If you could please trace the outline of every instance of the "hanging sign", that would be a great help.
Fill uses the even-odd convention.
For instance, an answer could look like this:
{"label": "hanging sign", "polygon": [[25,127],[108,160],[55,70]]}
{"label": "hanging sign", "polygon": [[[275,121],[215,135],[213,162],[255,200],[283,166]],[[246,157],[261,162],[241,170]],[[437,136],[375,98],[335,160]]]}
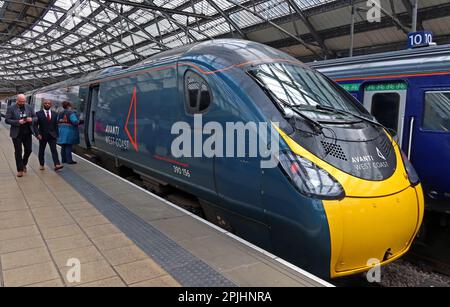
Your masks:
{"label": "hanging sign", "polygon": [[430,46],[433,42],[433,36],[432,32],[428,31],[421,31],[417,32],[413,32],[408,34],[408,47],[409,49],[413,48],[426,47]]}

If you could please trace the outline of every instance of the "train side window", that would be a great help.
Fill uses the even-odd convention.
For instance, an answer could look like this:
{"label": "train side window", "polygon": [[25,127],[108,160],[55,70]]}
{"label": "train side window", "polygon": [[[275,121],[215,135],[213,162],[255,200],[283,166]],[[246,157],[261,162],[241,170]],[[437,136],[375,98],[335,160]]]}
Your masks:
{"label": "train side window", "polygon": [[378,93],[374,95],[373,94],[371,112],[380,123],[386,127],[392,129],[397,132],[398,128],[399,115],[400,107],[400,95],[397,93]]}
{"label": "train side window", "polygon": [[211,103],[211,94],[210,89],[206,81],[196,73],[188,71],[185,76],[186,107],[189,114],[195,114],[204,113],[209,107]]}
{"label": "train side window", "polygon": [[425,101],[423,123],[423,129],[431,131],[442,132],[450,132],[450,90],[445,92],[425,92]]}

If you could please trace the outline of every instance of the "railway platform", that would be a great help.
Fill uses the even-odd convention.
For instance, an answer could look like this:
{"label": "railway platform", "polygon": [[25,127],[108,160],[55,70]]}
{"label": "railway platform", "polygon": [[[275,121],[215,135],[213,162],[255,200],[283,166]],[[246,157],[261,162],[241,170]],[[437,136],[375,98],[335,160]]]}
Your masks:
{"label": "railway platform", "polygon": [[[1,122],[0,127],[0,286],[10,287],[21,286],[105,286],[234,287],[262,287],[281,286],[298,287],[333,286],[328,283],[250,244],[159,197],[79,157],[77,165],[66,166],[62,171],[55,173],[49,164],[44,172],[39,169],[36,140],[26,175],[20,179],[16,177],[12,142],[8,135],[8,129]],[[52,161],[47,155],[46,161]]]}

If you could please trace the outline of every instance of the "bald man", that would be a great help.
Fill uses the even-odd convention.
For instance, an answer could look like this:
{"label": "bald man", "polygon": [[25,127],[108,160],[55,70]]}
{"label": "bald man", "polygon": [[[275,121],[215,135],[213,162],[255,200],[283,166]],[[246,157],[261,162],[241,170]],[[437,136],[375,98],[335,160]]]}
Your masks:
{"label": "bald man", "polygon": [[18,177],[23,177],[24,171],[26,174],[27,168],[28,160],[32,152],[32,139],[34,124],[37,119],[34,111],[32,107],[26,103],[26,98],[24,94],[19,94],[16,99],[16,104],[10,106],[7,110],[5,118],[5,122],[11,126],[10,133],[15,149],[15,157]]}

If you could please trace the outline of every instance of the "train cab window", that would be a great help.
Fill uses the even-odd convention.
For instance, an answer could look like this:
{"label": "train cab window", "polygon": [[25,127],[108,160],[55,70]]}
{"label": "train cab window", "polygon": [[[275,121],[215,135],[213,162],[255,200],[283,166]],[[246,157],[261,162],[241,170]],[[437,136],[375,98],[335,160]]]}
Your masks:
{"label": "train cab window", "polygon": [[392,129],[397,132],[399,120],[400,102],[401,96],[397,93],[376,93],[372,99],[372,103],[371,112],[380,123],[386,127]]}
{"label": "train cab window", "polygon": [[208,85],[204,79],[197,74],[191,71],[188,71],[185,76],[186,107],[189,114],[195,114],[204,113],[209,107],[211,103],[211,93]]}
{"label": "train cab window", "polygon": [[423,129],[431,131],[444,132],[450,132],[450,91],[446,92],[426,92],[425,97],[424,115],[423,122]]}

